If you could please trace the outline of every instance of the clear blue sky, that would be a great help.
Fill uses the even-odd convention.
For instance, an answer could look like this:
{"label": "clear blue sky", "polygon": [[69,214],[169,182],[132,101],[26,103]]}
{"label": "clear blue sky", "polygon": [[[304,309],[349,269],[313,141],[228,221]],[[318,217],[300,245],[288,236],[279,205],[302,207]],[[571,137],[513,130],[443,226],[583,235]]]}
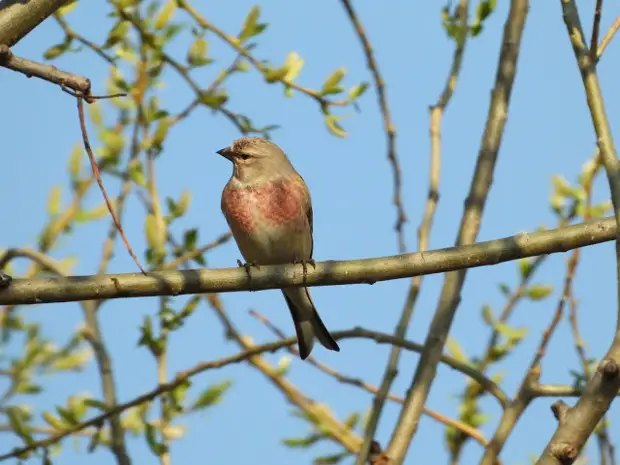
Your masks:
{"label": "clear blue sky", "polygon": [[[231,108],[251,116],[258,125],[281,124],[273,138],[289,155],[312,189],[315,217],[315,259],[320,260],[381,256],[397,253],[390,167],[386,158],[384,133],[374,91],[367,92],[360,101],[361,110],[343,121],[350,137],[338,140],[327,132],[314,102],[300,94],[286,100],[279,85],[266,86],[255,72],[230,80]],[[549,205],[552,174],[562,174],[572,182],[593,151],[595,140],[581,82],[564,25],[559,1],[531,2],[504,139],[479,238],[483,241],[556,224]],[[397,146],[404,177],[403,197],[410,220],[406,227],[408,247],[413,251],[427,189],[429,149],[428,109],[442,90],[454,47],[439,24],[442,1],[354,2],[372,42],[387,85],[388,98],[398,130]],[[52,85],[0,69],[0,126],[3,132],[1,197],[4,203],[0,247],[35,245],[44,217],[48,193],[55,184],[64,185],[64,202],[68,201],[67,157],[80,136],[74,100]],[[280,438],[302,436],[309,431],[306,423],[290,415],[291,408],[261,374],[246,366],[235,366],[195,377],[193,391],[229,378],[234,384],[221,406],[187,420],[187,436],[172,446],[172,463],[197,464],[209,460],[240,464],[264,461],[274,464],[309,463],[308,453],[279,446]],[[501,3],[480,37],[468,42],[462,75],[444,121],[441,196],[430,247],[447,247],[454,241],[484,126],[509,1]],[[271,23],[254,54],[280,64],[289,51],[297,51],[307,62],[297,82],[317,88],[335,67],[346,66],[348,86],[370,78],[361,49],[339,1],[291,2],[263,2],[263,20]],[[201,108],[170,134],[158,170],[161,196],[177,197],[184,188],[193,191],[190,211],[177,228],[200,227],[201,242],[207,242],[227,230],[220,209],[220,194],[232,167],[213,153],[239,135],[229,122]],[[156,298],[108,302],[100,314],[104,336],[113,358],[119,397],[126,401],[152,387],[157,380],[153,360],[144,348],[137,348],[138,326],[145,314],[156,315]],[[392,333],[400,313],[409,281],[405,280],[373,285],[317,288],[312,293],[328,327],[335,330],[360,326]],[[590,357],[602,357],[615,330],[616,300],[612,244],[585,249],[575,284],[584,336]],[[478,355],[489,333],[479,313],[486,302],[498,312],[504,302],[496,284],[517,282],[516,264],[510,263],[469,272],[452,334],[470,355]],[[554,284],[553,297],[538,303],[521,303],[511,324],[530,328],[529,336],[503,366],[505,390],[514,393],[555,307],[568,255],[557,255],[546,263],[534,281]],[[202,305],[187,325],[172,336],[170,374],[238,350],[234,343],[224,341],[221,327],[210,309]],[[555,428],[549,399],[537,399],[526,413],[502,453],[506,465],[524,464],[541,452]],[[328,403],[340,418],[369,407],[371,395],[342,385],[295,359],[289,376],[311,398]],[[249,308],[260,310],[291,335],[294,328],[279,292],[223,294],[223,301],[242,332],[263,343],[272,339],[268,331],[246,314]],[[333,367],[376,384],[380,382],[389,348],[366,341],[346,340],[337,355],[317,348],[314,354]],[[106,220],[81,228],[54,248],[53,257],[80,256],[76,274],[93,273],[110,220]],[[543,364],[542,382],[570,383],[569,369],[579,369],[566,319],[555,335]],[[93,364],[85,373],[56,376],[47,380],[45,393],[33,403],[40,409],[64,403],[67,395],[77,390],[100,395],[100,383]],[[43,322],[44,335],[63,342],[81,322],[81,311],[75,303],[26,308],[29,317]],[[406,463],[446,463],[442,425],[423,417]],[[613,132],[620,135],[620,94],[617,90],[617,64],[620,59],[619,38],[609,48],[598,68]],[[456,418],[464,377],[441,366],[427,406]],[[99,44],[105,39],[108,7],[102,2],[83,2],[67,17],[75,29]],[[428,276],[407,337],[423,342],[444,277]],[[229,33],[235,33],[253,3],[245,1],[194,4],[201,12]],[[100,59],[86,51],[57,60],[56,66],[89,76],[95,93],[105,92],[105,67]],[[14,48],[18,55],[39,60],[44,50],[61,39],[60,28],[50,19]],[[173,112],[182,109],[193,97],[185,85],[169,72],[167,86],[161,90],[161,99]],[[144,249],[143,214],[133,196],[123,224],[136,250]],[[217,64],[197,75],[206,84],[233,56],[215,37],[207,36]],[[209,255],[210,267],[232,267],[240,254],[231,242]],[[403,393],[411,380],[418,356],[405,353],[393,391]],[[385,446],[399,410],[394,405],[387,406],[377,438]],[[141,439],[130,439],[130,450],[136,464],[157,463]],[[110,272],[135,271],[135,266],[119,243]],[[482,402],[492,420],[482,428],[490,438],[501,413],[493,400]],[[620,5],[606,2],[601,29],[605,31],[620,12]],[[62,464],[81,464],[86,457],[73,453],[71,441],[65,442]],[[588,35],[595,2],[586,0],[578,2]],[[482,450],[473,442],[467,446],[462,464],[477,463]],[[113,457],[103,449],[87,459],[91,465],[111,464]],[[608,198],[608,188],[602,177],[594,194],[597,201]],[[179,42],[168,51],[182,60],[186,46]],[[612,432],[620,419],[618,406],[611,409]],[[100,195],[95,189],[88,198],[88,205],[100,205]],[[331,445],[319,445],[312,454],[338,451]],[[108,178],[107,188],[114,193],[118,184]],[[3,450],[17,443],[2,439]],[[587,456],[596,460],[596,449],[591,446]],[[175,298],[177,309],[187,297]],[[181,11],[176,19],[190,20]],[[274,362],[283,354],[269,355]]]}

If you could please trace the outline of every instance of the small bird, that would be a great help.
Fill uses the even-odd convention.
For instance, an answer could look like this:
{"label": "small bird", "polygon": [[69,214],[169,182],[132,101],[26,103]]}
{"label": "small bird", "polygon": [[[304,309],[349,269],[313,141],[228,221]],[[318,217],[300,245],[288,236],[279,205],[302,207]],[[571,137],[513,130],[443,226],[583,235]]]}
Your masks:
{"label": "small bird", "polygon": [[[221,206],[234,238],[246,263],[246,272],[252,266],[294,263],[302,263],[305,272],[307,263],[313,264],[313,214],[309,190],[303,179],[296,171],[284,152],[275,144],[265,139],[250,137],[236,139],[230,146],[215,152],[233,162],[233,175],[222,192]],[[281,289],[292,316],[297,336],[300,357],[305,360],[311,353],[315,338],[329,350],[340,351],[339,346],[330,334],[318,314],[308,289],[303,287]]]}

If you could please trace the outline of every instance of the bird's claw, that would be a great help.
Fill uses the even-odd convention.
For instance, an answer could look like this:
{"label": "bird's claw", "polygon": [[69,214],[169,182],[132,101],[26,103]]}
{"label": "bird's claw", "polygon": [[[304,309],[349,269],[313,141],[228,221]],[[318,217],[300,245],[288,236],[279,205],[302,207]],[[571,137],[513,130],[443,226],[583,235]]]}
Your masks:
{"label": "bird's claw", "polygon": [[258,263],[254,262],[250,262],[244,263],[240,261],[242,260],[237,260],[237,262],[238,266],[244,268],[248,279],[251,279],[251,267],[255,267],[258,270],[260,270],[260,267]]}
{"label": "bird's claw", "polygon": [[12,277],[4,272],[0,271],[0,289],[3,289],[9,286],[12,281]]}
{"label": "bird's claw", "polygon": [[305,282],[307,278],[307,266],[308,264],[312,266],[314,270],[315,268],[316,270],[316,264],[314,260],[312,259],[305,259],[307,260],[301,259],[295,259],[293,263],[294,264],[300,264],[302,265],[303,273],[303,280],[305,284]]}

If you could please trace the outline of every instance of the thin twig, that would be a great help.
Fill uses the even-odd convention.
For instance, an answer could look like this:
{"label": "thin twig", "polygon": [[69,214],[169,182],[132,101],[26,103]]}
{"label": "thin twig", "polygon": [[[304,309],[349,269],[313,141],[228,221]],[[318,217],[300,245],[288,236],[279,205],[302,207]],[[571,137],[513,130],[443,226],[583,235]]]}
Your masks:
{"label": "thin twig", "polygon": [[79,119],[83,142],[86,151],[94,174],[103,196],[109,212],[111,215],[115,225],[118,230],[125,245],[129,253],[138,267],[145,276],[147,274],[140,263],[126,237],[123,229],[115,213],[102,181],[98,166],[88,140],[88,137],[85,122],[83,106],[83,98],[78,97],[77,102]]}
{"label": "thin twig", "polygon": [[[334,378],[340,382],[360,388],[370,393],[375,394],[379,392],[378,388],[360,379],[347,376],[319,361],[312,354],[305,360],[324,373]],[[424,414],[447,426],[452,427],[471,437],[484,447],[489,443],[482,433],[478,430],[460,421],[453,419],[433,410],[424,408]],[[286,335],[265,316],[253,310],[249,310],[250,315],[256,318],[282,340],[287,339]],[[388,399],[403,405],[404,398],[388,392],[387,399]],[[299,355],[298,349],[294,346],[287,346],[285,349],[294,355]]]}
{"label": "thin twig", "polygon": [[405,240],[404,225],[407,221],[407,218],[402,198],[402,172],[396,150],[396,130],[391,117],[386,94],[385,83],[375,59],[374,56],[373,48],[350,1],[351,0],[340,0],[354,28],[363,48],[368,68],[372,74],[377,92],[378,101],[383,120],[384,129],[386,134],[387,142],[387,156],[392,166],[393,176],[393,202],[396,208],[397,214],[397,218],[395,229],[397,234],[400,253],[404,253],[407,249]]}
{"label": "thin twig", "polygon": [[596,3],[594,15],[592,32],[590,44],[590,54],[593,61],[596,61],[596,57],[598,56],[597,48],[600,28],[600,24],[602,13],[603,0],[596,0]]}
{"label": "thin twig", "polygon": [[620,28],[620,16],[618,16],[608,31],[603,38],[600,44],[597,49],[597,62],[600,60],[605,50],[615,36],[617,32]]}

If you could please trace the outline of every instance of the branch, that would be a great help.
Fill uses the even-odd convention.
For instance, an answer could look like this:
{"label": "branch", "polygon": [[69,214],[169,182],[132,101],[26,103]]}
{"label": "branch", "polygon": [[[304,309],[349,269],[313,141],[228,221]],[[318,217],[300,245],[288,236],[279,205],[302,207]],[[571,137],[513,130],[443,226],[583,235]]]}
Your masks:
{"label": "branch", "polygon": [[7,45],[0,44],[0,66],[22,73],[29,78],[33,76],[61,86],[61,87],[73,89],[77,93],[86,97],[90,95],[91,87],[91,83],[88,78],[78,75],[60,70],[53,66],[40,63],[15,56],[11,51]]}
{"label": "branch", "polygon": [[[0,304],[28,304],[152,296],[273,289],[291,286],[308,286],[358,284],[363,283],[372,284],[376,282],[497,264],[521,258],[566,251],[612,240],[616,233],[615,221],[612,217],[576,225],[528,234],[524,233],[506,238],[427,252],[359,260],[316,262],[316,268],[309,268],[305,278],[300,265],[289,265],[261,266],[259,270],[253,269],[250,280],[244,270],[239,268],[152,271],[146,276],[134,273],[52,278],[15,279],[9,287],[0,291]],[[6,256],[0,258],[0,270],[7,263]]]}
{"label": "branch", "polygon": [[30,0],[26,1],[7,1],[0,5],[0,43],[12,47],[48,17],[67,2],[67,0]]}
{"label": "branch", "polygon": [[[478,234],[484,208],[490,188],[505,125],[513,83],[515,78],[519,49],[529,5],[528,0],[512,0],[509,14],[505,24],[495,84],[492,94],[489,112],[476,166],[456,242],[456,246],[474,243]],[[406,403],[401,412],[387,451],[395,465],[401,465],[417,428],[420,416],[435,376],[437,365],[455,314],[466,275],[466,270],[446,274],[436,313],[426,339],[425,348],[418,363],[408,394]]]}
{"label": "branch", "polygon": [[397,211],[397,219],[395,227],[397,233],[400,253],[404,253],[406,249],[403,227],[407,220],[405,211],[402,200],[402,175],[400,165],[396,151],[396,130],[391,117],[386,95],[385,84],[374,56],[373,48],[368,38],[350,1],[351,0],[340,0],[345,9],[361,43],[366,57],[367,65],[372,74],[377,92],[378,101],[383,120],[384,128],[387,139],[387,156],[392,166],[394,187],[393,198],[393,202]]}
{"label": "branch", "polygon": [[[431,149],[428,193],[422,220],[418,230],[418,252],[428,251],[430,234],[439,198],[439,188],[441,161],[441,139],[440,134],[442,117],[452,97],[461,68],[463,54],[469,31],[467,24],[469,8],[469,0],[461,0],[459,4],[459,25],[461,29],[457,40],[450,72],[443,91],[436,105],[431,108],[430,116]],[[365,441],[359,455],[356,460],[356,465],[363,465],[367,461],[387,395],[396,376],[401,348],[394,346],[391,351],[378,394],[374,399],[365,433]],[[395,330],[395,335],[402,338],[406,334],[420,290],[422,283],[422,275],[412,279],[402,312]]]}
{"label": "branch", "polygon": [[[200,363],[192,368],[178,373],[171,382],[162,384],[150,391],[125,403],[113,405],[108,411],[70,428],[62,432],[5,454],[0,455],[0,462],[42,448],[47,448],[63,439],[87,428],[97,426],[112,416],[117,416],[124,411],[130,408],[153,400],[157,397],[174,389],[187,381],[190,377],[208,370],[220,368],[247,360],[256,355],[275,351],[281,348],[293,345],[297,343],[296,337],[286,339],[254,347],[231,356],[214,361]],[[409,350],[419,352],[423,349],[421,345],[405,340],[398,340],[391,335],[359,328],[355,328],[351,330],[333,332],[332,336],[337,340],[353,338],[364,338],[373,340],[378,343],[397,344]],[[475,376],[485,388],[500,398],[506,399],[505,393],[493,382],[467,364],[449,356],[442,356],[442,361],[449,366],[470,376]]]}
{"label": "branch", "polygon": [[[360,379],[348,376],[319,361],[312,354],[305,360],[324,373],[332,377],[341,383],[357,387],[373,394],[377,394],[380,389]],[[424,409],[424,414],[447,426],[452,427],[477,441],[481,446],[486,447],[488,442],[482,433],[477,429],[465,423],[451,418],[431,409]],[[281,340],[286,339],[286,335],[265,316],[253,310],[249,310],[250,315],[256,318],[275,334]],[[388,392],[386,398],[400,404],[404,404],[404,398]],[[300,352],[293,346],[285,347],[289,353],[298,356]]]}
{"label": "branch", "polygon": [[[559,419],[557,429],[537,463],[541,465],[570,464],[575,460],[596,426],[606,413],[620,386],[620,232],[616,231],[616,270],[618,282],[618,294],[619,316],[614,339],[607,353],[588,382],[584,392],[574,407],[568,409]],[[596,71],[596,63],[587,46],[576,6],[572,0],[561,0],[564,20],[582,78],[587,100],[598,142],[601,158],[607,174],[616,221],[620,218],[620,169],[612,136]]]}

